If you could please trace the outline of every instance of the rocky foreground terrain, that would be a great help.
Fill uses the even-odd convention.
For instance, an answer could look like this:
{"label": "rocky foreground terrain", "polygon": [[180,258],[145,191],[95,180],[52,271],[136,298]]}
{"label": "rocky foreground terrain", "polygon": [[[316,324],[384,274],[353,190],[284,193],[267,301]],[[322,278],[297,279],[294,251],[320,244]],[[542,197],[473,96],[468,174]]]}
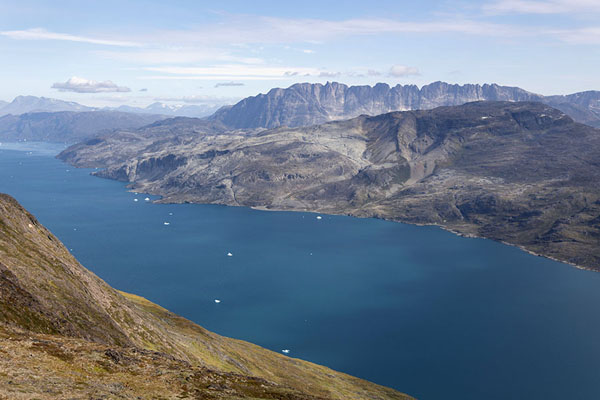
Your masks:
{"label": "rocky foreground terrain", "polygon": [[303,210],[377,218],[421,224],[435,224],[462,234],[486,237],[516,245],[533,252],[587,268],[600,270],[600,130],[578,123],[558,110],[540,103],[524,102],[476,102],[454,107],[442,107],[426,111],[395,112],[372,117],[363,116],[353,119],[300,128],[282,128],[264,131],[220,133],[219,126],[182,119],[175,122],[163,121],[141,129],[118,132],[70,147],[58,157],[78,167],[101,167],[98,176],[129,182],[134,190],[162,195],[162,202],[212,203],[283,210]]}
{"label": "rocky foreground terrain", "polygon": [[233,129],[277,128],[282,126],[295,127],[324,123],[335,120],[352,118],[361,115],[375,115],[395,111],[419,110],[430,109],[441,106],[453,106],[475,101],[532,101],[543,102],[561,110],[579,122],[600,127],[600,92],[592,91],[577,93],[565,96],[542,96],[517,87],[502,86],[495,84],[469,84],[461,85],[435,82],[419,88],[415,85],[398,85],[391,87],[384,83],[379,83],[374,86],[349,86],[335,82],[324,84],[299,83],[287,88],[275,88],[264,94],[246,98],[234,105],[220,109],[210,119],[224,124]]}
{"label": "rocky foreground terrain", "polygon": [[30,214],[8,195],[0,194],[0,399],[242,399],[411,399],[401,393],[311,363],[277,354],[249,343],[219,336],[140,297],[116,291],[78,263],[62,244]]}

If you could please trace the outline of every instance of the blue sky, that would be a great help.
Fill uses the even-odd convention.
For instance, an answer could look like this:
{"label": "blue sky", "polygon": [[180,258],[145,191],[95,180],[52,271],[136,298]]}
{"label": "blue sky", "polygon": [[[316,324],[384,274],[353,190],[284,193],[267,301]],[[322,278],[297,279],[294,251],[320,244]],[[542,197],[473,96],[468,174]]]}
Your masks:
{"label": "blue sky", "polygon": [[223,104],[276,87],[286,87],[294,83],[337,81],[349,84],[415,84],[419,86],[439,80],[455,83],[494,83],[517,86],[542,94],[563,94],[600,88],[600,0],[526,0],[348,1],[344,2],[312,1],[295,2],[275,1],[74,1],[0,1],[1,100],[8,100],[22,94],[60,98],[95,106],[146,105],[156,101],[196,104]]}

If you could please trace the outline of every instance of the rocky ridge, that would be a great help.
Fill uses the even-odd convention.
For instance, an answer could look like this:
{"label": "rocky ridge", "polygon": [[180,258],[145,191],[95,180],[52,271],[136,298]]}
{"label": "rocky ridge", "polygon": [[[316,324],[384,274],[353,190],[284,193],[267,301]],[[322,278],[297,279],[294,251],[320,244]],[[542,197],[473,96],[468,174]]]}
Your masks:
{"label": "rocky ridge", "polygon": [[430,109],[441,106],[453,106],[475,101],[537,101],[549,104],[572,116],[577,121],[600,127],[600,92],[589,91],[565,96],[543,96],[515,87],[502,86],[495,84],[467,84],[463,85],[435,82],[419,88],[415,85],[398,85],[391,87],[384,83],[379,83],[374,86],[349,86],[335,82],[324,84],[297,83],[287,88],[275,88],[264,94],[246,98],[234,105],[225,107],[215,113],[210,119],[221,122],[231,128],[238,129],[273,128],[282,126],[297,127],[356,117],[362,114],[375,115],[395,111],[420,110]]}

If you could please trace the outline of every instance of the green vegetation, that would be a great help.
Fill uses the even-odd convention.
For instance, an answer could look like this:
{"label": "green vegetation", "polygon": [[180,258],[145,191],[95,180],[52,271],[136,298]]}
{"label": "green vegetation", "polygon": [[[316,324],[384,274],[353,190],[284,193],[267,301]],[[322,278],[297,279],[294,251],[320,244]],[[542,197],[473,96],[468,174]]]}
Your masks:
{"label": "green vegetation", "polygon": [[139,296],[116,291],[77,262],[57,239],[11,197],[0,194],[0,353],[0,398],[20,399],[89,398],[193,398],[216,399],[253,398],[279,399],[410,399],[399,392],[304,361],[287,357],[246,342],[219,336]]}

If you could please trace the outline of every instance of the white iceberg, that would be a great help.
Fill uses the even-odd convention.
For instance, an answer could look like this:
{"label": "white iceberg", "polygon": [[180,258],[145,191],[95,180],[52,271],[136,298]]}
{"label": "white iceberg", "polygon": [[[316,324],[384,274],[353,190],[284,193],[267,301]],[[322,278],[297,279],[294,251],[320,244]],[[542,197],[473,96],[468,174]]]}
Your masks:
{"label": "white iceberg", "polygon": [[217,304],[221,302],[221,300],[217,299],[213,300],[216,302],[214,303],[218,303]]}
{"label": "white iceberg", "polygon": [[280,351],[282,351],[282,353],[287,354],[289,354],[290,350],[288,349],[284,349]]}
{"label": "white iceberg", "polygon": [[234,255],[230,252],[228,252],[227,255],[228,256],[230,257]]}

